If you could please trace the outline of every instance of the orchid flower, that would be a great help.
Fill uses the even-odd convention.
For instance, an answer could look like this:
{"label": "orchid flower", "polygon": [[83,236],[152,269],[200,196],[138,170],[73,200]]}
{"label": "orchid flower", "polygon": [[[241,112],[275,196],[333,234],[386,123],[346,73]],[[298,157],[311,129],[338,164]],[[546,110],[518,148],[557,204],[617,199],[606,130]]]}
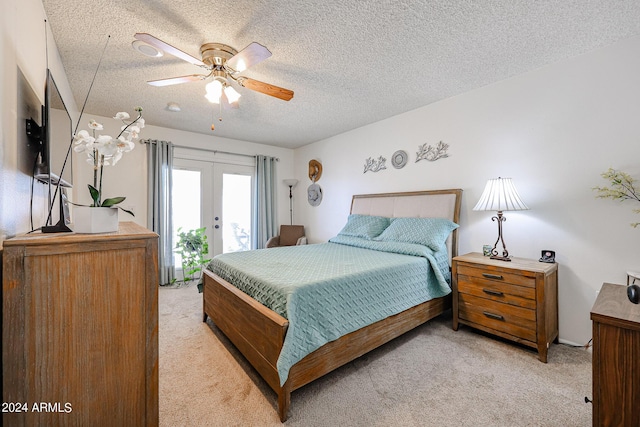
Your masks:
{"label": "orchid flower", "polygon": [[130,117],[128,113],[124,112],[118,112],[115,117],[113,117],[114,119],[119,120],[126,120],[130,119]]}
{"label": "orchid flower", "polygon": [[[123,201],[124,197],[111,198],[102,200],[102,189],[103,167],[115,165],[122,157],[124,153],[131,151],[135,148],[134,140],[139,138],[140,131],[145,125],[141,107],[135,107],[138,116],[132,121],[127,123],[131,116],[126,112],[118,112],[113,118],[124,123],[118,136],[114,138],[108,135],[96,135],[96,131],[104,130],[103,125],[94,120],[90,120],[88,126],[93,131],[91,136],[87,130],[80,130],[74,137],[74,151],[80,153],[84,152],[88,155],[86,161],[94,167],[94,176],[93,185],[88,185],[93,202],[92,207],[109,207],[114,206]],[[132,215],[131,211],[124,210]]]}
{"label": "orchid flower", "polygon": [[97,130],[103,130],[103,125],[99,123],[92,119],[89,123],[89,128],[93,129],[94,131]]}

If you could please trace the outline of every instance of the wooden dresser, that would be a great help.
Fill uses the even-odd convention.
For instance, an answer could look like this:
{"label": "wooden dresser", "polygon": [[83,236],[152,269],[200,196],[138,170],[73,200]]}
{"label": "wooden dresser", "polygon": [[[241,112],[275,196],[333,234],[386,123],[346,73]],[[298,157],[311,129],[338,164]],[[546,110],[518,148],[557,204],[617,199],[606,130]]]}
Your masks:
{"label": "wooden dresser", "polygon": [[453,329],[457,331],[459,324],[465,324],[472,327],[522,344],[537,349],[541,361],[546,363],[548,347],[558,336],[557,271],[557,263],[543,263],[533,259],[514,258],[509,262],[493,260],[478,253],[471,253],[453,258],[452,267],[453,311]]}
{"label": "wooden dresser", "polygon": [[626,286],[604,283],[591,312],[593,331],[593,426],[603,426],[636,427],[640,426],[640,305],[634,304],[627,299]]}
{"label": "wooden dresser", "polygon": [[158,425],[158,323],[157,234],[130,222],[120,223],[118,232],[92,235],[71,233],[49,234],[36,233],[17,237],[4,242],[3,261],[3,323],[2,327],[3,387],[3,425],[16,426],[70,425],[77,426],[153,426]]}

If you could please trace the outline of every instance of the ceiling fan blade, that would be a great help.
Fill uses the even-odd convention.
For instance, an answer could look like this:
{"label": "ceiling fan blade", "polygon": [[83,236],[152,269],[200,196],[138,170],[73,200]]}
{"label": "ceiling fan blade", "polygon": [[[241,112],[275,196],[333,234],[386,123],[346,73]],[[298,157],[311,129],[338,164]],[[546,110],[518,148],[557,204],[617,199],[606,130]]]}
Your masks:
{"label": "ceiling fan blade", "polygon": [[191,75],[162,79],[157,80],[147,81],[148,84],[153,86],[160,87],[171,85],[184,83],[204,80],[208,76],[196,74]]}
{"label": "ceiling fan blade", "polygon": [[163,51],[168,54],[184,60],[198,66],[205,67],[206,69],[206,65],[200,60],[182,51],[147,33],[136,33],[133,38],[144,42]]}
{"label": "ceiling fan blade", "polygon": [[287,101],[293,98],[294,92],[290,90],[273,85],[262,82],[252,79],[244,77],[240,77],[236,80],[240,85],[249,89]]}
{"label": "ceiling fan blade", "polygon": [[226,66],[231,69],[231,73],[240,73],[252,66],[268,58],[273,54],[264,46],[255,42],[253,42],[240,51],[226,62]]}

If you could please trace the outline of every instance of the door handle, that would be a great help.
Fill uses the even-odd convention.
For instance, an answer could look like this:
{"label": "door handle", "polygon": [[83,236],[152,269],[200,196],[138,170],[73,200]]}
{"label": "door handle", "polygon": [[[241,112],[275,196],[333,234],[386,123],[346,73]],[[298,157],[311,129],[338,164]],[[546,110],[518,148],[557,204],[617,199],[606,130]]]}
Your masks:
{"label": "door handle", "polygon": [[219,229],[220,227],[220,226],[216,224],[214,227],[215,229]]}

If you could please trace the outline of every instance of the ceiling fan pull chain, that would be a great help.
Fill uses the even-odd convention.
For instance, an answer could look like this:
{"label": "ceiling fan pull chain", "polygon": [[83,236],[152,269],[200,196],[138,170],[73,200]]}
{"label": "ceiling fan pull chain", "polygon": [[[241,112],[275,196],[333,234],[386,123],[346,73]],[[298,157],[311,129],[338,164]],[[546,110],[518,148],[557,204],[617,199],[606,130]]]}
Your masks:
{"label": "ceiling fan pull chain", "polygon": [[[222,122],[222,106],[221,104],[217,104],[219,105],[219,116],[218,121]],[[215,129],[215,123],[212,123],[211,126],[211,130],[214,131]],[[215,111],[213,112],[214,116],[215,116]]]}

